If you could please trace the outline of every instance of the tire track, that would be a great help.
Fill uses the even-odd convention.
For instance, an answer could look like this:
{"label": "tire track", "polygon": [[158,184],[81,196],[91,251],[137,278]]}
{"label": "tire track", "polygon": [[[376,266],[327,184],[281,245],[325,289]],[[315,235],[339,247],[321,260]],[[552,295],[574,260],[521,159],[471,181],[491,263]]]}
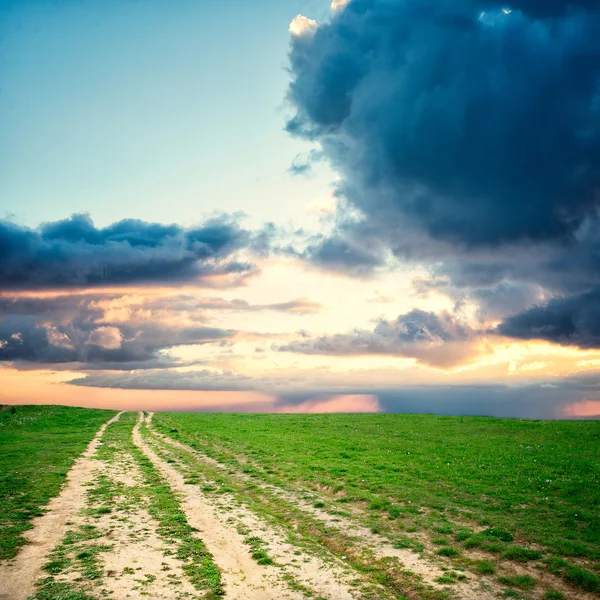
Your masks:
{"label": "tire track", "polygon": [[[397,559],[402,568],[409,570],[435,589],[448,590],[446,586],[435,581],[445,574],[445,562],[438,557],[425,558],[421,554],[407,548],[395,548],[392,544],[391,540],[358,523],[351,518],[338,515],[332,515],[325,511],[316,507],[300,495],[286,489],[260,481],[234,468],[236,478],[251,482],[267,494],[287,502],[311,517],[331,528],[339,531],[352,538],[360,541],[360,547],[369,552],[377,559]],[[501,589],[493,578],[479,576],[476,581],[456,582],[452,587],[453,596],[460,600],[491,600],[498,597]],[[152,434],[166,444],[182,450],[194,456],[199,463],[203,462],[227,473],[231,466],[220,462],[181,442],[164,435],[149,427]],[[149,414],[148,424],[150,427],[153,415]],[[234,458],[239,459],[238,455],[229,451]]]}
{"label": "tire track", "polygon": [[47,556],[62,539],[67,530],[67,522],[85,506],[85,486],[90,483],[95,464],[92,458],[100,444],[102,436],[107,426],[117,421],[123,413],[121,412],[103,424],[85,450],[76,460],[67,475],[65,484],[58,495],[47,504],[45,514],[32,520],[33,528],[23,534],[29,543],[23,546],[15,558],[0,565],[0,580],[2,584],[0,591],[0,600],[26,600],[34,591],[34,584],[42,574],[42,568]]}
{"label": "tire track", "polygon": [[268,537],[269,548],[277,554],[277,560],[286,566],[280,567],[259,565],[253,560],[248,545],[244,543],[244,538],[220,511],[218,505],[208,500],[196,486],[186,484],[183,476],[172,466],[161,458],[146,444],[139,431],[144,419],[142,416],[134,430],[134,442],[163,474],[173,489],[182,496],[182,505],[189,523],[200,530],[204,542],[222,571],[223,580],[227,590],[227,597],[236,600],[252,598],[256,600],[301,600],[305,595],[290,589],[283,580],[287,572],[303,585],[310,586],[310,590],[316,595],[333,600],[352,600],[360,597],[359,592],[351,586],[348,580],[357,578],[355,573],[349,576],[345,565],[327,564],[316,557],[299,557],[297,549],[286,541],[284,536],[280,535],[247,511],[245,523],[255,532],[258,528],[263,536]]}
{"label": "tire track", "polygon": [[[422,581],[435,589],[452,593],[452,597],[458,600],[491,600],[503,596],[506,587],[498,583],[497,576],[527,575],[538,580],[540,589],[544,587],[561,590],[566,600],[592,600],[594,594],[579,590],[575,591],[559,577],[542,569],[536,565],[499,562],[495,556],[476,550],[465,552],[468,557],[474,560],[492,561],[496,563],[496,576],[491,576],[469,573],[469,580],[453,582],[451,589],[435,580],[444,575],[448,569],[448,563],[433,553],[440,547],[432,546],[427,537],[421,536],[414,538],[424,543],[429,551],[426,556],[406,548],[394,548],[391,540],[383,535],[375,533],[349,516],[333,515],[322,509],[314,506],[314,499],[320,499],[311,492],[307,501],[307,496],[248,475],[229,463],[223,463],[181,442],[150,428],[151,433],[166,444],[192,455],[197,461],[218,469],[229,476],[253,483],[267,495],[285,500],[311,517],[360,541],[362,547],[372,553],[373,557],[380,559],[397,559],[400,566],[418,575]],[[250,463],[245,456],[237,454],[229,448],[220,445],[219,449],[242,465]]]}
{"label": "tire track", "polygon": [[[90,485],[86,487],[86,505],[69,523],[69,533],[47,558],[55,566],[51,569],[53,590],[38,581],[38,596],[66,597],[79,593],[94,597],[123,600],[148,596],[154,600],[189,600],[198,597],[198,592],[186,576],[183,563],[177,555],[177,544],[167,536],[159,535],[160,523],[149,513],[150,499],[143,475],[130,451],[132,447],[123,443],[123,437],[114,435],[123,431],[128,442],[135,422],[121,417],[121,429],[115,426],[105,433],[102,446],[95,456],[97,465]],[[83,562],[77,557],[86,554],[94,557],[93,564]],[[74,587],[68,592],[59,590],[61,585]],[[89,573],[93,569],[96,575],[90,579]]]}

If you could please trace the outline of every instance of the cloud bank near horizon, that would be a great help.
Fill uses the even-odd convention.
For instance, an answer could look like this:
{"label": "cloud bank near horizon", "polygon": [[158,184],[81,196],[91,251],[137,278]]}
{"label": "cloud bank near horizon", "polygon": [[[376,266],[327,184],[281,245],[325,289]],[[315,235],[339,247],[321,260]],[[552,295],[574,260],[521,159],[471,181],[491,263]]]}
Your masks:
{"label": "cloud bank near horizon", "polygon": [[[488,416],[502,418],[521,418],[544,419],[600,415],[600,375],[596,373],[584,373],[550,380],[540,379],[511,384],[496,382],[475,384],[415,385],[381,387],[376,385],[368,387],[336,385],[311,388],[307,382],[258,378],[227,373],[217,373],[208,371],[170,372],[166,370],[138,373],[91,373],[70,382],[75,386],[129,390],[150,390],[170,392],[245,393],[257,393],[276,398],[271,405],[268,401],[264,406],[237,404],[235,410],[282,412],[315,412],[319,406],[326,407],[327,401],[332,400],[329,406],[332,412],[352,412],[351,407],[357,412],[428,413],[451,416],[460,415]],[[345,407],[339,402],[338,397],[354,398],[353,402]],[[587,413],[577,413],[577,407],[587,404]],[[292,385],[305,387],[290,392]],[[162,410],[171,410],[168,403]],[[210,410],[217,410],[212,404]],[[182,410],[195,410],[191,407]]]}

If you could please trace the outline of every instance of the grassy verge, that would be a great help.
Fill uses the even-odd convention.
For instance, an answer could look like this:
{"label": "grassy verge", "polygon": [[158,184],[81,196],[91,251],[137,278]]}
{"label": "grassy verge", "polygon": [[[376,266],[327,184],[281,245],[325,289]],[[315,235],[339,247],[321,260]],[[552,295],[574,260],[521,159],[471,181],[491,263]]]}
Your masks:
{"label": "grassy verge", "polygon": [[43,508],[51,498],[58,494],[68,472],[76,458],[81,454],[101,425],[114,415],[116,411],[108,411],[52,406],[19,406],[13,408],[5,407],[0,413],[0,560],[13,558],[26,541],[21,534],[31,528],[31,518],[43,513]]}

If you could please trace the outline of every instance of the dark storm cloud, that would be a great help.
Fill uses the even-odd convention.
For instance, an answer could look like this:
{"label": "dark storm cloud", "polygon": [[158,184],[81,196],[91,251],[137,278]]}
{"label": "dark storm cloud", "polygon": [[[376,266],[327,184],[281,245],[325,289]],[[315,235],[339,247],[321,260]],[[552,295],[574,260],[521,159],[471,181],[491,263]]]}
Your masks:
{"label": "dark storm cloud", "polygon": [[600,288],[587,293],[554,299],[544,305],[535,306],[504,320],[497,328],[498,333],[510,337],[529,340],[538,339],[560,344],[577,346],[581,348],[600,348]]}
{"label": "dark storm cloud", "polygon": [[[336,267],[352,275],[371,271],[377,267],[363,264],[362,254],[387,247],[397,258],[427,267],[432,277],[414,282],[417,293],[438,292],[453,300],[457,310],[469,303],[476,304],[481,324],[502,321],[496,332],[519,339],[538,339],[585,348],[600,348],[596,305],[600,283],[600,3],[590,0],[516,0],[507,3],[496,0],[354,0],[315,29],[291,38],[289,101],[296,112],[286,125],[290,133],[313,141],[341,176],[337,193],[364,218],[345,221],[340,213],[334,236],[319,242],[324,249],[341,239],[353,249]],[[304,258],[327,268],[317,248]],[[362,332],[355,344],[367,343]],[[324,348],[332,340],[319,340]],[[350,343],[348,335],[337,342]]]}
{"label": "dark storm cloud", "polygon": [[77,355],[71,342],[65,345],[65,339],[62,332],[57,332],[56,344],[51,343],[48,336],[49,332],[45,327],[37,326],[34,319],[28,316],[12,316],[3,318],[0,322],[0,361],[22,361],[56,363],[69,362],[75,361]]}
{"label": "dark storm cloud", "polygon": [[394,321],[381,320],[372,331],[358,329],[346,334],[337,334],[297,340],[278,348],[280,351],[319,355],[345,356],[354,355],[381,355],[411,357],[423,363],[440,367],[447,367],[463,362],[475,353],[474,346],[477,337],[475,332],[446,313],[439,315],[419,310],[414,310],[406,314],[401,315]]}
{"label": "dark storm cloud", "polygon": [[576,234],[576,239],[570,243],[542,244],[517,247],[505,247],[492,251],[470,253],[449,251],[444,259],[431,270],[437,279],[444,278],[458,288],[494,287],[504,280],[509,280],[540,285],[552,293],[562,294],[586,291],[600,285],[600,219],[594,218],[586,221]]}
{"label": "dark storm cloud", "polygon": [[[470,300],[479,305],[479,315],[482,321],[506,320],[501,330],[504,335],[525,339],[544,339],[554,343],[593,347],[595,343],[590,338],[590,326],[583,323],[593,306],[600,284],[600,221],[594,219],[588,221],[577,233],[577,241],[571,244],[546,244],[519,249],[505,248],[497,252],[478,253],[474,255],[457,254],[451,255],[431,268],[431,277],[416,279],[413,283],[416,292],[424,294],[434,291],[444,294],[458,303]],[[567,334],[557,321],[572,319],[571,331]],[[532,321],[546,321],[543,328]],[[556,302],[549,301],[556,296]]]}
{"label": "dark storm cloud", "polygon": [[186,229],[176,225],[164,225],[129,219],[118,222],[104,228],[97,228],[88,215],[74,215],[68,219],[44,224],[35,231],[6,221],[0,222],[0,289],[41,289],[45,288],[160,283],[196,279],[207,279],[214,275],[233,274],[241,277],[254,271],[253,265],[235,259],[236,252],[264,240],[255,240],[250,232],[240,227],[233,218],[221,217],[206,221],[201,227]]}
{"label": "dark storm cloud", "polygon": [[288,97],[296,112],[287,125],[288,132],[320,143],[322,150],[342,176],[341,190],[391,244],[398,231],[410,227],[423,232],[430,239],[456,243],[470,249],[523,241],[568,240],[600,203],[600,8],[596,2],[518,1],[506,4],[488,0],[354,0],[313,32],[293,37],[290,55],[292,77]]}
{"label": "dark storm cloud", "polygon": [[534,284],[518,283],[504,281],[494,287],[474,289],[470,292],[470,297],[476,301],[478,305],[478,317],[481,322],[491,321],[496,321],[504,317],[508,313],[515,313],[524,310],[539,300],[544,296],[540,286]]}

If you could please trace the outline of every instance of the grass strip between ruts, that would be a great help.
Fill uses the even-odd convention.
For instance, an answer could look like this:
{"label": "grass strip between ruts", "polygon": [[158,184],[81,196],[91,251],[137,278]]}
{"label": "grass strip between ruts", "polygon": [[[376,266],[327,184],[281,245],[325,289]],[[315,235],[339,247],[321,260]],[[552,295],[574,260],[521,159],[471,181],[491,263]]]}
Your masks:
{"label": "grass strip between ruts", "polygon": [[176,540],[178,545],[176,556],[184,563],[183,569],[192,584],[199,590],[208,590],[205,599],[221,596],[225,593],[222,583],[220,570],[204,543],[189,524],[178,500],[167,482],[154,465],[134,443],[130,435],[124,443],[130,444],[130,450],[141,471],[148,490],[148,495],[150,502],[149,511],[159,524],[158,533],[168,540]]}

